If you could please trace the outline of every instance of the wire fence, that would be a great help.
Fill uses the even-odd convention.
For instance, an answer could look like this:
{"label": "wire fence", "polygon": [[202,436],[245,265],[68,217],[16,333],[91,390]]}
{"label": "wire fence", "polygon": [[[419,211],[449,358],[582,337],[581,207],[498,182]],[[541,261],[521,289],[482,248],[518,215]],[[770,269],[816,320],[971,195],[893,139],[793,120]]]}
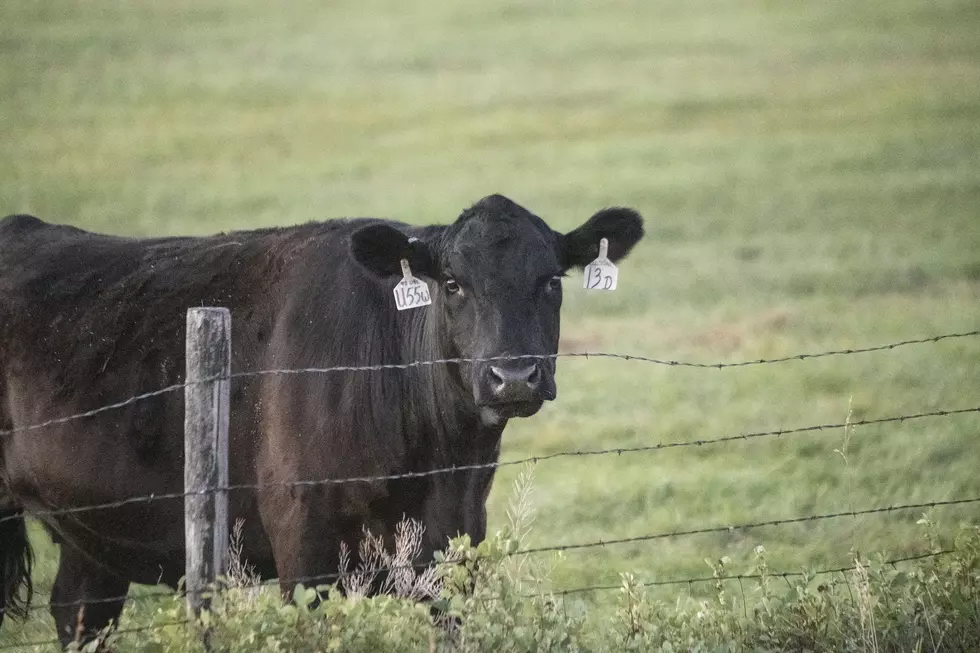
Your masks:
{"label": "wire fence", "polygon": [[279,376],[400,370],[404,370],[437,365],[482,363],[521,360],[548,360],[560,358],[613,359],[648,363],[674,367],[687,367],[707,369],[722,369],[810,360],[828,357],[860,354],[890,350],[906,346],[935,343],[945,340],[980,336],[979,330],[950,333],[915,339],[911,339],[874,346],[841,349],[773,358],[730,362],[703,363],[654,358],[640,355],[609,352],[560,352],[555,354],[537,355],[532,354],[478,358],[449,358],[402,363],[356,366],[337,366],[318,368],[274,369],[236,372],[229,375],[172,384],[159,389],[135,395],[126,399],[81,412],[28,425],[0,430],[0,438],[16,433],[37,430],[95,416],[102,413],[123,408],[145,400],[175,392],[190,386],[218,381],[264,376]]}
{"label": "wire fence", "polygon": [[[965,498],[901,504],[863,509],[780,518],[768,520],[644,534],[628,537],[523,548],[507,553],[507,557],[586,550],[617,545],[707,534],[724,533],[851,517],[979,503],[980,497]],[[273,579],[265,584],[329,584],[340,580],[348,572],[332,572],[328,573],[290,578]],[[85,601],[86,604],[94,604],[141,601],[174,595],[172,591],[165,590],[134,595],[126,594]],[[401,570],[419,570],[434,566],[458,564],[462,561],[448,559],[441,561],[421,562],[404,565],[391,565],[386,567],[366,570],[367,574]],[[708,577],[696,577],[657,582],[652,584],[687,584],[705,581]],[[28,607],[28,611],[44,610],[50,607],[74,607],[77,602],[51,603],[46,606],[34,605]],[[556,594],[579,593],[592,590],[588,588],[572,588],[555,592]],[[803,572],[780,572],[774,576],[802,575]],[[922,554],[907,560],[929,557],[933,554]],[[907,561],[897,558],[894,562]]]}
{"label": "wire fence", "polygon": [[[727,435],[710,438],[601,449],[561,451],[516,459],[400,473],[259,483],[232,484],[199,492],[178,492],[135,496],[110,502],[30,511],[29,516],[45,519],[177,499],[216,492],[259,491],[277,487],[318,486],[391,481],[535,463],[561,458],[621,455],[793,435],[845,428],[980,413],[980,406],[943,409],[883,417]],[[980,336],[979,330],[900,341],[882,345],[832,350],[766,359],[711,363],[670,360],[637,355],[605,352],[560,353],[546,356],[528,355],[481,358],[455,358],[394,364],[316,368],[263,370],[233,373],[229,376],[178,383],[79,413],[0,431],[0,437],[64,424],[130,406],[139,402],[178,391],[195,384],[242,378],[412,369],[426,366],[566,357],[594,359],[605,358],[678,367],[722,369],[790,362],[891,350],[900,347],[938,342],[944,340]],[[968,497],[781,518],[761,521],[651,533],[619,538],[521,548],[507,555],[527,555],[576,551],[687,536],[738,531],[852,517],[978,503],[980,497]],[[641,582],[641,586],[692,585],[700,582],[758,579],[762,574],[717,575]],[[145,601],[174,595],[172,591],[165,590],[87,600],[86,604]],[[766,576],[774,578],[841,573],[854,569],[853,565],[807,572],[797,571],[766,572]],[[270,583],[329,583],[338,581],[342,575],[337,572],[291,579],[276,579]],[[563,596],[617,589],[623,586],[606,584],[559,589],[548,594]],[[953,550],[941,550],[886,560],[891,565],[949,554]],[[116,635],[187,624],[188,619],[134,628],[116,629]],[[30,646],[57,645],[58,639],[0,645],[0,650]],[[78,605],[74,602],[29,606],[28,611]],[[411,568],[422,568],[437,564],[456,564],[449,560],[407,565]],[[22,519],[21,514],[0,518],[0,522]]]}
{"label": "wire fence", "polygon": [[[856,564],[802,571],[772,571],[738,574],[716,574],[685,578],[644,581],[636,583],[641,588],[687,585],[693,589],[693,584],[738,581],[740,586],[742,580],[780,579],[787,580],[794,577],[815,577],[833,574],[844,574],[855,571]],[[601,584],[575,587],[545,592],[522,594],[524,598],[556,597],[561,598],[588,593],[622,590],[624,586],[621,582],[616,584]],[[192,619],[179,619],[141,626],[113,629],[112,636],[132,634],[191,624]],[[123,601],[128,603],[173,597],[175,593],[167,591],[133,595],[119,596],[86,601],[86,605]],[[955,549],[944,549],[882,560],[881,566],[890,566],[897,569],[898,564],[934,558],[955,553]],[[44,639],[8,643],[0,645],[0,651],[39,646],[61,646],[58,639]],[[30,606],[29,611],[51,607],[77,607],[79,602],[69,603],[52,603],[48,606]],[[308,582],[315,579],[311,577],[302,580]]]}
{"label": "wire fence", "polygon": [[[118,628],[112,631],[113,636],[128,634],[132,634],[157,630],[172,627],[181,626],[185,626],[193,622],[191,619],[179,619],[141,626],[121,628]],[[20,642],[14,642],[0,645],[0,650],[10,650],[20,648],[43,646],[57,646],[61,651],[60,640],[56,639],[43,639],[41,640],[31,640]]]}
{"label": "wire fence", "polygon": [[[768,437],[777,437],[822,431],[950,416],[980,412],[980,406],[875,418],[745,433],[713,438],[591,450],[578,450],[562,451],[502,461],[452,466],[421,471],[335,478],[232,484],[190,492],[186,491],[140,495],[103,503],[43,510],[31,510],[30,515],[37,518],[49,518],[180,499],[190,496],[203,496],[220,492],[259,491],[277,488],[326,486],[411,479],[471,471],[532,464],[562,458],[622,455],[688,447],[699,447],[735,441],[746,441]],[[0,523],[22,519],[18,514],[0,518]]]}
{"label": "wire fence", "polygon": [[[686,578],[646,581],[636,583],[641,587],[658,587],[682,585],[692,586],[697,583],[738,581],[741,585],[741,580],[760,580],[764,578],[781,579],[788,581],[789,578],[806,576],[813,577],[835,574],[845,574],[855,570],[855,563],[844,566],[802,571],[771,571],[741,574],[717,574]],[[544,596],[565,598],[570,596],[588,593],[623,590],[623,583],[582,586],[541,593],[522,594],[523,598],[532,599]],[[192,619],[181,619],[134,627],[118,628],[112,631],[113,636],[138,633],[191,624]],[[87,605],[122,601],[131,602],[162,599],[175,596],[170,591],[121,596],[86,601]],[[955,553],[955,549],[944,549],[883,560],[881,565],[896,568],[899,564],[943,556]],[[0,645],[0,651],[39,646],[60,646],[60,641],[56,639],[45,639],[9,643]],[[52,603],[48,606],[30,606],[29,611],[51,607],[77,607],[79,602],[72,603]]]}
{"label": "wire fence", "polygon": [[779,526],[847,517],[887,513],[899,511],[969,504],[980,502],[980,497],[965,498],[906,504],[899,504],[881,507],[793,517],[730,525],[725,525],[640,535],[628,537],[593,541],[581,543],[563,544],[520,549],[516,554],[537,554],[549,552],[562,552],[631,543],[644,542],[661,539],[702,534],[730,532],[773,526]]}
{"label": "wire fence", "polygon": [[[814,570],[800,571],[772,571],[741,574],[723,574],[674,579],[643,581],[636,584],[642,587],[657,587],[683,585],[692,585],[696,583],[717,582],[724,581],[759,580],[765,578],[773,578],[784,579],[807,576],[811,577],[832,574],[846,573],[855,569],[854,563],[848,565]],[[882,565],[895,567],[899,564],[947,555],[955,553],[956,549],[944,549],[938,551],[934,551],[883,560]],[[618,590],[623,589],[623,583],[582,586],[559,590],[553,593],[558,596],[567,596],[586,593]],[[529,598],[536,595],[528,595]]]}

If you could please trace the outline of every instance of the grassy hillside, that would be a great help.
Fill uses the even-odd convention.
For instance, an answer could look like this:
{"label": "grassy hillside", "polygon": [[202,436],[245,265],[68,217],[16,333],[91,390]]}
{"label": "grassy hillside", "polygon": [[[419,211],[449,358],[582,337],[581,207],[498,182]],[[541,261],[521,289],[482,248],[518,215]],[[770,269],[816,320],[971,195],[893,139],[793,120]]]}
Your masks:
{"label": "grassy hillside", "polygon": [[[556,228],[570,229],[606,204],[632,205],[646,215],[648,237],[623,266],[616,294],[583,294],[575,277],[567,285],[562,348],[566,351],[612,351],[699,362],[733,361],[859,346],[980,328],[980,6],[973,0],[824,3],[511,0],[497,3],[370,0],[265,4],[226,0],[44,3],[4,0],[0,16],[0,213],[26,212],[91,229],[130,235],[206,233],[348,215],[381,215],[419,222],[450,222],[464,205],[500,191],[542,215]],[[537,516],[531,547],[915,502],[980,496],[977,444],[980,417],[970,414],[878,426],[653,452],[541,462],[536,469]],[[504,437],[503,458],[696,439],[824,423],[980,405],[980,337],[857,355],[717,371],[601,359],[565,359],[559,363],[559,400],[531,420],[512,423]],[[912,554],[921,548],[911,511],[568,552],[554,576],[559,587],[616,581],[619,571],[632,571],[640,581],[709,574],[704,558],[745,560],[764,541],[772,569],[846,564],[850,548]],[[491,498],[491,527],[500,522],[514,468],[502,470]],[[947,525],[977,515],[974,504],[934,514]],[[54,550],[44,547],[39,584],[51,582]],[[27,631],[51,635],[50,627],[31,624]],[[20,635],[5,625],[0,642]]]}

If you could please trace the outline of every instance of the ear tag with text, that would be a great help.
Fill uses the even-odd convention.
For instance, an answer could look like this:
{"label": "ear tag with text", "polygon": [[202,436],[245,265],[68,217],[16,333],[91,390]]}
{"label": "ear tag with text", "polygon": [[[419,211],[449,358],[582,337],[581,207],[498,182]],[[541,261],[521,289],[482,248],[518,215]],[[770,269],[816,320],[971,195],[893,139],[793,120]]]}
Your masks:
{"label": "ear tag with text", "polygon": [[425,282],[413,276],[407,259],[400,260],[403,277],[393,289],[397,310],[405,310],[430,305],[431,301],[428,287]]}
{"label": "ear tag with text", "polygon": [[612,291],[617,288],[618,268],[608,258],[608,241],[605,237],[600,240],[598,257],[585,267],[583,288],[591,290]]}

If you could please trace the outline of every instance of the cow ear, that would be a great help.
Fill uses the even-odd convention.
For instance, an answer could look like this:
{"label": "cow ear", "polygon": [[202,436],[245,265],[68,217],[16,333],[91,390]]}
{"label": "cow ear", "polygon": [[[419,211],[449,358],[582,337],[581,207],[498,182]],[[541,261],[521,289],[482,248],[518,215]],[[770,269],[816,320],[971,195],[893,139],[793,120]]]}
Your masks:
{"label": "cow ear", "polygon": [[435,263],[429,246],[419,239],[409,237],[394,227],[383,223],[360,228],[351,235],[350,247],[353,258],[371,273],[382,277],[401,274],[400,259],[407,259],[414,275],[434,278]]}
{"label": "cow ear", "polygon": [[634,210],[627,208],[607,208],[598,212],[582,225],[561,238],[561,259],[565,268],[583,267],[598,257],[600,240],[605,237],[608,241],[608,258],[615,262],[625,257],[644,234],[642,217]]}

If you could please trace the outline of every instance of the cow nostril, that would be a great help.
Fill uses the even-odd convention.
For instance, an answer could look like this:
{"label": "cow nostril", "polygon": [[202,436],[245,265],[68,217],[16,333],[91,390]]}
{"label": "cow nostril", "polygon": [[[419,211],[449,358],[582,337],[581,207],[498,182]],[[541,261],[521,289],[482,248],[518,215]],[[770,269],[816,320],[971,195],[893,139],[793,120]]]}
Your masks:
{"label": "cow nostril", "polygon": [[496,386],[502,386],[505,382],[504,378],[506,374],[504,371],[494,366],[490,366],[489,370],[490,374],[491,380]]}
{"label": "cow nostril", "polygon": [[538,386],[540,382],[541,378],[541,371],[539,365],[533,364],[531,372],[527,378],[527,384],[533,388]]}

